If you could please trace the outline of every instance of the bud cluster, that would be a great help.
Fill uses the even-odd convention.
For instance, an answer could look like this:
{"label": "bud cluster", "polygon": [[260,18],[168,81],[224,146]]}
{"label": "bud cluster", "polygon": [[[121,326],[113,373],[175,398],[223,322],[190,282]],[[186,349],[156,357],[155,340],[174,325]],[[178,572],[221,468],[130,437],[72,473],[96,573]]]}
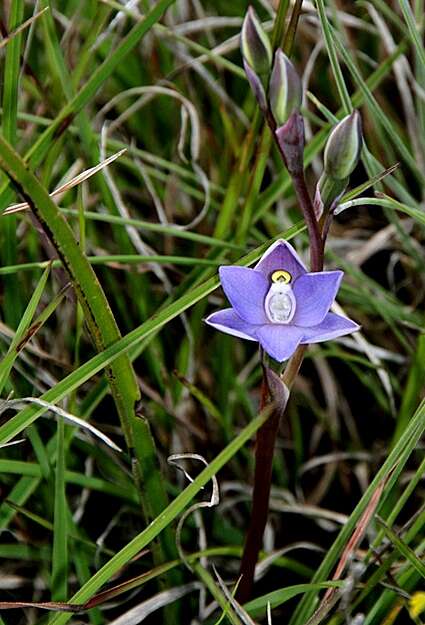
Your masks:
{"label": "bud cluster", "polygon": [[241,51],[247,76],[261,109],[265,112],[270,110],[277,126],[283,125],[289,118],[292,113],[300,109],[302,98],[302,88],[301,81],[292,63],[281,49],[277,50],[273,60],[273,52],[269,38],[253,8],[249,7],[243,23],[241,34]]}
{"label": "bud cluster", "polygon": [[[241,34],[241,48],[246,74],[261,109],[276,136],[277,142],[290,175],[297,175],[303,170],[304,124],[300,111],[303,93],[301,80],[293,64],[281,49],[277,49],[274,55],[269,38],[253,8],[249,7],[243,23]],[[314,206],[317,220],[325,211],[332,210],[346,189],[351,174],[359,161],[362,144],[362,134],[360,114],[354,111],[333,128],[326,146],[324,156],[324,170],[317,185]]]}

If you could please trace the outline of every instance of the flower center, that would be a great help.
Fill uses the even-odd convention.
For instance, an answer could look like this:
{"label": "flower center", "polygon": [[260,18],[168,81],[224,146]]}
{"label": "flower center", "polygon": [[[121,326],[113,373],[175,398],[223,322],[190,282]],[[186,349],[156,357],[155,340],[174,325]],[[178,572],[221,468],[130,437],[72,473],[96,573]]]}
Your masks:
{"label": "flower center", "polygon": [[287,324],[291,321],[295,313],[296,305],[296,301],[290,284],[292,277],[290,273],[285,270],[277,270],[272,273],[271,278],[272,283],[265,299],[265,310],[267,318],[273,323]]}

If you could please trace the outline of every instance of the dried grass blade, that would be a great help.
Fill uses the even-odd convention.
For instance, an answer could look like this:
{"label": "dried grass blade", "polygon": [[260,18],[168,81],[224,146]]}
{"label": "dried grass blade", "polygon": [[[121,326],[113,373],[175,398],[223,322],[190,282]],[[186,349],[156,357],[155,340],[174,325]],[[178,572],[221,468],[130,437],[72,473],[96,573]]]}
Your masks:
{"label": "dried grass blade", "polygon": [[[53,198],[61,194],[82,183],[106,167],[121,156],[127,151],[125,147],[98,164],[84,171],[58,187],[48,195]],[[26,210],[30,208],[29,204],[26,202],[21,202],[7,207],[2,214],[3,216],[12,214]]]}

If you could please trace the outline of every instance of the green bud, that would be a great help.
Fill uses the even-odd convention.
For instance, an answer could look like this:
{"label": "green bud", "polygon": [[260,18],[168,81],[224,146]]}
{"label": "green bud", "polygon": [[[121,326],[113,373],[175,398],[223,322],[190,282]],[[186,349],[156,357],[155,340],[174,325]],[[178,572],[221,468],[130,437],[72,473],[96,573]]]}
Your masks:
{"label": "green bud", "polygon": [[284,125],[292,113],[299,110],[302,100],[302,84],[299,76],[293,64],[280,48],[276,52],[270,81],[269,94],[270,107],[277,126]]}
{"label": "green bud", "polygon": [[348,178],[355,168],[359,160],[362,144],[362,137],[361,120],[358,111],[354,111],[338,123],[332,131],[327,142],[324,155],[324,167],[326,174],[334,179],[341,180]]}
{"label": "green bud", "polygon": [[243,57],[253,71],[259,75],[268,75],[272,62],[272,48],[268,37],[264,30],[258,17],[254,9],[250,6],[247,12],[242,26],[241,37],[241,49]]}
{"label": "green bud", "polygon": [[327,142],[324,155],[324,170],[317,184],[314,205],[317,218],[325,211],[336,205],[343,194],[349,182],[349,177],[354,170],[359,160],[362,146],[362,137],[361,120],[358,111],[354,111],[334,127]]}

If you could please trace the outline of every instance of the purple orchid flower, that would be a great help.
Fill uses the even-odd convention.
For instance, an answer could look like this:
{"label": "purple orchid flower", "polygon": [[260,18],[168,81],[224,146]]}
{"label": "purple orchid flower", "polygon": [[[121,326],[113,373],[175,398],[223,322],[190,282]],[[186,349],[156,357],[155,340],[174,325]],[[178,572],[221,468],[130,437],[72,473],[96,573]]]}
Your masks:
{"label": "purple orchid flower", "polygon": [[300,344],[307,344],[321,342],[354,332],[359,329],[359,325],[349,319],[333,313],[329,311],[338,291],[343,275],[343,271],[326,271],[309,273],[294,249],[289,243],[283,240],[277,240],[265,253],[253,269],[239,266],[222,266],[219,270],[222,288],[233,307],[212,313],[205,321],[216,329],[240,338],[259,342],[264,350],[277,361],[282,362],[289,358]]}

